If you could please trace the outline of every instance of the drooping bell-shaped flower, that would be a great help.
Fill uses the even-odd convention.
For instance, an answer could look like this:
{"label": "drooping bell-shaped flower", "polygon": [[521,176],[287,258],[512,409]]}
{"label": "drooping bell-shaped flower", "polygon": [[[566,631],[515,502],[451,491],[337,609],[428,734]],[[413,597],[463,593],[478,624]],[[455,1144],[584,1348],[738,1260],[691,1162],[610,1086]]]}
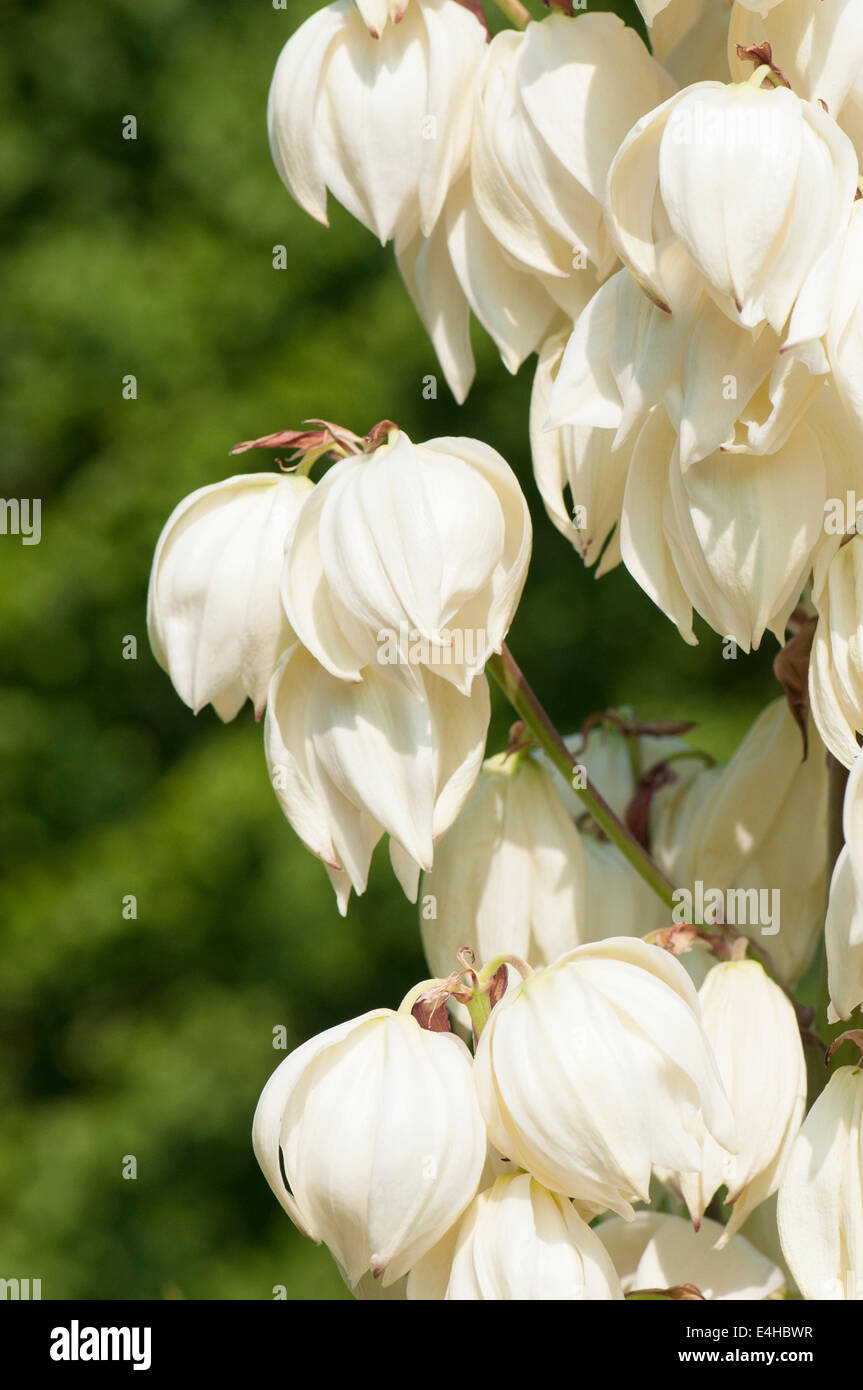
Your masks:
{"label": "drooping bell-shaped flower", "polygon": [[735,1235],[722,1246],[717,1246],[726,1229],[719,1223],[706,1218],[696,1233],[690,1221],[671,1214],[642,1210],[629,1223],[616,1216],[600,1223],[594,1230],[612,1258],[625,1294],[643,1290],[663,1290],[686,1284],[694,1285],[707,1300],[763,1300],[780,1295],[786,1282],[782,1270],[759,1251],[743,1236]]}
{"label": "drooping bell-shaped flower", "polygon": [[822,738],[833,755],[848,768],[852,767],[859,752],[857,734],[863,732],[863,575],[863,539],[855,535],[837,549],[827,568],[823,581],[813,593],[819,616],[814,638],[809,669],[809,686],[812,713]]}
{"label": "drooping bell-shaped flower", "polygon": [[381,670],[368,669],[362,682],[340,681],[322,667],[297,643],[281,661],[271,684],[264,734],[268,772],[282,810],[304,843],[324,862],[337,893],[340,910],[345,914],[351,889],[364,892],[372,853],[383,833],[389,833],[392,863],[406,893],[415,899],[419,870],[431,868],[434,842],[455,820],[481,767],[490,712],[488,685],[484,675],[476,680],[468,697],[427,671],[421,675],[419,695]]}
{"label": "drooping bell-shaped flower", "polygon": [[771,454],[782,447],[817,398],[830,364],[822,345],[815,342],[783,352],[781,337],[765,324],[752,330],[731,320],[713,300],[693,264],[681,276],[675,313],[661,311],[640,289],[628,270],[617,271],[593,296],[573,325],[549,397],[546,431],[568,426],[612,431],[612,452],[629,454],[652,407],[662,405],[679,440],[679,461],[682,471],[719,450],[731,454]]}
{"label": "drooping bell-shaped flower", "polygon": [[328,470],[301,511],[286,556],[282,593],[289,619],[301,642],[330,673],[346,681],[362,680],[368,667],[416,686],[425,667],[466,693],[490,655],[501,647],[521,595],[531,551],[531,526],[527,505],[515,475],[498,453],[478,440],[442,437],[415,446],[403,432],[396,431],[374,453],[348,457]]}
{"label": "drooping bell-shaped flower", "polygon": [[825,750],[810,722],[808,755],[804,760],[801,732],[782,697],[760,714],[728,763],[701,773],[692,788],[689,808],[684,800],[678,811],[685,830],[683,849],[674,872],[676,885],[695,897],[700,881],[705,922],[716,923],[716,901],[720,901],[725,921],[761,943],[768,951],[783,982],[793,984],[805,973],[820,933],[826,887],[828,776]]}
{"label": "drooping bell-shaped flower", "polygon": [[638,35],[613,14],[591,13],[570,17],[558,13],[528,25],[524,34],[505,29],[492,40],[478,100],[471,164],[473,187],[480,215],[504,250],[518,262],[547,277],[547,287],[564,307],[568,307],[568,286],[589,274],[588,263],[604,276],[615,262],[602,221],[602,202],[606,175],[619,143],[635,120],[672,93],[673,82],[651,56]]}
{"label": "drooping bell-shaped flower", "polygon": [[435,849],[434,868],[423,879],[421,924],[424,949],[433,975],[447,976],[461,947],[470,946],[479,960],[487,962],[500,955],[513,954],[536,965],[549,963],[584,939],[586,866],[580,835],[562,803],[552,776],[532,755],[523,753],[498,755],[486,761],[462,813]]}
{"label": "drooping bell-shaped flower", "polygon": [[682,1175],[680,1187],[695,1221],[700,1221],[713,1196],[724,1184],[727,1189],[726,1201],[735,1208],[722,1236],[723,1244],[738,1231],[751,1212],[779,1186],[805,1110],[807,1075],[797,1016],[786,995],[755,960],[721,962],[710,969],[699,992],[702,1023],[711,1044],[736,1123],[737,1154],[729,1154],[709,1135],[705,1135],[700,1173]]}
{"label": "drooping bell-shaped flower", "polygon": [[[468,173],[453,186],[440,217],[428,237],[418,234],[395,254],[399,270],[433,345],[448,384],[459,404],[465,400],[476,373],[470,333],[470,318],[472,312],[494,342],[508,371],[514,374],[528,355],[539,347],[559,313],[557,304],[544,287],[541,277],[515,263],[502,249],[477,212]],[[588,296],[588,280],[583,276],[585,303]],[[571,302],[578,302],[574,291]]]}
{"label": "drooping bell-shaped flower", "polygon": [[665,309],[677,310],[681,287],[694,265],[720,308],[736,322],[753,329],[766,322],[788,347],[820,339],[826,330],[841,248],[856,194],[858,170],[853,144],[818,103],[802,100],[783,85],[767,88],[750,81],[741,84],[697,83],[675,95],[635,125],[620,146],[608,176],[605,218],[616,250],[648,294]]}
{"label": "drooping bell-shaped flower", "polygon": [[626,451],[613,451],[614,431],[586,426],[568,426],[552,430],[545,429],[553,386],[559,372],[567,335],[557,334],[547,340],[539,355],[531,400],[530,423],[531,452],[535,479],[549,517],[558,530],[569,539],[588,567],[600,559],[597,578],[620,561],[618,537],[609,538],[617,525],[622,508],[629,458]]}
{"label": "drooping bell-shaped flower", "polygon": [[807,0],[774,0],[765,4],[737,0],[733,7],[728,40],[728,53],[733,77],[738,81],[752,72],[751,64],[737,50],[770,43],[772,61],[799,96],[824,103],[831,116],[855,142],[859,154],[863,149],[859,136],[863,133],[863,8],[860,0],[821,0],[814,6]]}
{"label": "drooping bell-shaped flower", "polygon": [[778,1222],[783,1252],[804,1299],[863,1301],[863,1099],[863,1069],[848,1065],[837,1070],[811,1109],[794,1144],[786,1173],[779,1191]]}
{"label": "drooping bell-shaped flower", "polygon": [[327,224],[327,190],[384,243],[394,238],[401,244],[418,232],[431,233],[450,187],[467,165],[476,87],[485,52],[485,31],[475,16],[455,0],[411,0],[398,23],[388,23],[376,37],[366,25],[375,19],[367,0],[362,16],[352,0],[338,0],[313,14],[287,42],[278,61],[270,89],[268,122],[271,150],[279,174],[298,203],[318,221]]}
{"label": "drooping bell-shaped flower", "polygon": [[784,445],[769,455],[730,455],[721,449],[684,470],[680,465],[679,440],[664,411],[656,410],[647,420],[635,445],[626,485],[620,527],[622,560],[637,582],[677,626],[685,640],[694,644],[693,607],[723,638],[730,638],[745,652],[758,647],[766,631],[773,632],[781,642],[811,566],[813,550],[821,538],[827,473],[819,438],[806,421],[798,425]]}
{"label": "drooping bell-shaped flower", "polygon": [[831,1021],[848,1018],[863,1001],[863,758],[858,756],[847,782],[843,810],[843,826],[845,842],[834,867],[830,888],[825,928],[825,935],[830,1003],[829,1014]]}
{"label": "drooping bell-shaped flower", "polygon": [[408,1277],[408,1299],[528,1301],[593,1301],[622,1299],[623,1295],[611,1260],[599,1239],[567,1199],[549,1191],[525,1172],[498,1177],[493,1185],[478,1194],[463,1217],[455,1233],[429,1252]]}
{"label": "drooping bell-shaped flower", "polygon": [[387,1287],[395,1283],[456,1222],[475,1194],[485,1160],[487,1141],[473,1086],[469,1050],[454,1034],[425,1031],[411,1015],[382,1008],[328,1030],[291,1053],[272,1074],[261,1095],[254,1118],[253,1141],[256,1157],[275,1195],[299,1229],[316,1242],[326,1243],[352,1289],[370,1272]]}
{"label": "drooping bell-shaped flower", "polygon": [[679,1171],[697,1171],[701,1160],[697,1132],[701,1118],[712,1135],[733,1152],[736,1142],[733,1119],[710,1046],[701,1026],[696,992],[683,967],[666,952],[635,939],[618,937],[580,947],[526,978],[495,1007],[480,1037],[475,1062],[477,1089],[492,1144],[549,1188],[600,1210],[608,1208],[629,1216],[632,1200],[648,1200],[652,1165]]}
{"label": "drooping bell-shaped flower", "polygon": [[235,477],[197,490],[177,505],[159,536],[150,577],[147,616],[149,639],[155,658],[170,677],[181,699],[196,713],[210,702],[222,720],[233,720],[248,697],[261,717],[270,680],[281,654],[295,640],[281,604],[279,589],[285,542],[302,504],[314,486],[307,478],[266,473]]}

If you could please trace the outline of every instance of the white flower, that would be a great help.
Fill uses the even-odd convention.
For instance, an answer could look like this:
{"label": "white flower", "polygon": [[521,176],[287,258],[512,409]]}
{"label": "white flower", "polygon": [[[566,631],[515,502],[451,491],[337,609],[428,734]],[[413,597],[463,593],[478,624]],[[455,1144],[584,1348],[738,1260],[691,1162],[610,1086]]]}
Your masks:
{"label": "white flower", "polygon": [[[560,368],[567,335],[559,334],[548,339],[540,352],[531,399],[530,432],[534,476],[548,515],[559,531],[570,540],[587,566],[601,558],[596,577],[608,572],[620,559],[618,537],[609,538],[617,525],[622,507],[629,457],[625,451],[613,451],[614,434],[611,430],[572,426],[549,431],[545,429],[553,386]],[[568,488],[570,505],[564,499]]]}
{"label": "white flower", "polygon": [[787,1171],[779,1191],[778,1220],[783,1253],[804,1299],[863,1301],[863,1088],[863,1070],[847,1065],[837,1070],[811,1109],[793,1147]]}
{"label": "white flower", "polygon": [[860,0],[820,0],[815,6],[809,0],[775,0],[772,5],[744,4],[739,0],[732,12],[728,49],[732,75],[739,79],[751,73],[753,67],[738,55],[737,46],[747,47],[767,41],[771,45],[772,59],[799,96],[824,102],[830,114],[855,141],[859,153],[863,148],[859,137],[863,132],[863,8]]}
{"label": "white flower", "polygon": [[841,247],[856,193],[858,166],[852,143],[817,103],[802,101],[784,86],[766,89],[748,83],[727,85],[705,82],[686,88],[638,122],[623,142],[609,170],[605,217],[616,249],[646,292],[660,304],[675,311],[693,265],[721,309],[734,321],[752,329],[766,322],[788,347],[818,339],[825,333]]}
{"label": "white flower", "polygon": [[[843,250],[827,336],[827,352],[838,393],[848,413],[848,425],[855,428],[858,460],[863,426],[863,202],[858,202],[854,209]],[[855,484],[859,492],[861,482],[858,462]],[[861,115],[861,134],[863,134],[863,115]]]}
{"label": "white flower", "polygon": [[[475,361],[470,338],[471,311],[494,342],[508,371],[514,374],[528,355],[541,344],[559,310],[538,276],[520,266],[508,257],[480,218],[473,197],[469,174],[465,174],[453,187],[435,227],[427,238],[420,233],[396,252],[397,265],[428,333],[450,388],[459,404],[466,398],[475,374]],[[588,295],[588,283],[583,276],[584,297]]]}
{"label": "white flower", "polygon": [[[580,836],[561,801],[552,777],[530,754],[500,755],[487,760],[461,815],[436,848],[434,868],[423,880],[421,925],[425,953],[433,975],[446,976],[454,967],[457,950],[469,945],[480,961],[488,962],[499,955],[514,954],[535,965],[548,963],[581,941],[585,918],[586,864]],[[434,902],[434,918],[427,916],[426,903]]]}
{"label": "white flower", "polygon": [[801,733],[782,697],[761,712],[727,765],[705,770],[692,786],[690,806],[684,800],[679,812],[686,826],[685,842],[675,870],[677,884],[691,891],[695,880],[701,880],[705,890],[722,891],[727,920],[761,942],[769,952],[783,981],[793,984],[805,973],[820,933],[826,884],[828,777],[825,751],[810,723],[808,756],[804,761]]}
{"label": "white flower", "polygon": [[327,471],[298,517],[286,558],[282,594],[292,626],[303,644],[331,674],[350,681],[362,680],[368,667],[416,685],[423,664],[466,694],[491,653],[499,651],[520,598],[530,556],[531,528],[527,506],[515,475],[497,452],[480,442],[465,438],[440,438],[414,446],[404,433],[397,432],[372,454],[348,457]]}
{"label": "white flower", "polygon": [[731,1151],[735,1147],[734,1123],[709,1044],[701,1027],[696,992],[681,965],[662,950],[634,939],[618,937],[580,947],[528,977],[494,1008],[481,1035],[475,1061],[476,1084],[492,1144],[549,1188],[600,1210],[607,1207],[629,1216],[633,1199],[647,1200],[652,1164],[689,1172],[701,1163],[696,1128],[701,1111],[708,1130]]}
{"label": "white flower", "polygon": [[740,1235],[733,1236],[722,1249],[716,1246],[725,1229],[718,1223],[706,1218],[697,1233],[689,1221],[677,1216],[649,1211],[639,1211],[630,1223],[616,1217],[599,1223],[596,1232],[613,1260],[625,1292],[673,1288],[686,1283],[694,1285],[708,1300],[764,1300],[781,1294],[785,1282],[783,1271]]}
{"label": "white flower", "polygon": [[620,529],[623,563],[648,595],[676,625],[687,642],[695,643],[691,614],[694,607],[719,635],[733,640],[744,653],[757,648],[768,629],[782,644],[789,617],[796,606],[811,564],[813,550],[821,538],[827,474],[819,438],[808,422],[798,425],[786,443],[772,454],[731,457],[721,449],[684,470],[681,466],[678,439],[664,412],[657,410],[646,421],[635,447],[627,480]]}
{"label": "white flower", "polygon": [[725,1184],[734,1211],[722,1237],[723,1244],[738,1231],[751,1212],[778,1188],[805,1110],[807,1081],[806,1067],[796,1014],[787,997],[756,961],[740,960],[717,964],[709,971],[699,994],[703,1027],[712,1046],[735,1119],[738,1142],[737,1155],[727,1154],[709,1134],[705,1136],[701,1173],[681,1175],[680,1187],[695,1221],[700,1221],[714,1194]]}
{"label": "white flower", "polygon": [[[666,872],[673,866],[678,847],[678,831],[671,825],[670,807],[684,797],[684,791],[696,778],[700,786],[703,761],[684,741],[671,735],[626,735],[614,727],[597,725],[590,729],[585,745],[580,735],[571,735],[565,740],[576,760],[619,818],[626,820],[628,808],[638,792],[640,779],[659,771],[669,758],[670,782],[651,793],[646,818],[647,846]],[[612,936],[630,935],[640,937],[669,926],[669,910],[620,853],[616,845],[602,836],[572,787],[549,762],[548,767],[565,808],[578,827],[587,865],[587,900],[585,924],[580,933],[582,941],[597,941]],[[632,711],[623,711],[623,717],[632,717]]]}
{"label": "white flower", "polygon": [[765,324],[751,330],[730,320],[708,295],[703,280],[691,266],[682,281],[674,314],[662,311],[643,293],[627,270],[617,272],[598,290],[574,324],[549,399],[546,429],[593,426],[612,433],[613,453],[634,442],[653,405],[662,405],[679,439],[679,462],[683,470],[721,449],[726,453],[771,454],[782,446],[818,396],[829,363],[822,344],[811,343],[783,352],[781,338]]}
{"label": "white flower", "polygon": [[463,805],[481,766],[490,711],[487,683],[481,675],[468,697],[430,673],[422,675],[419,695],[380,672],[368,669],[362,682],[339,681],[325,670],[297,643],[283,658],[271,684],[264,733],[269,776],[283,811],[305,844],[325,863],[344,915],[351,888],[364,892],[373,849],[385,831],[391,836],[390,852],[394,868],[408,896],[415,899],[419,869],[431,867],[434,841],[451,825]]}
{"label": "white flower", "polygon": [[863,1001],[863,784],[863,758],[858,756],[847,783],[843,809],[843,826],[845,843],[837,859],[831,881],[825,929],[826,950],[828,967],[829,1017],[831,1022],[848,1018]]}
{"label": "white flower", "polygon": [[824,742],[836,758],[847,767],[852,767],[859,751],[857,732],[863,732],[863,596],[863,540],[855,536],[837,550],[829,564],[823,581],[813,594],[819,613],[809,668],[809,686],[812,713]]}
{"label": "white flower", "polygon": [[408,1275],[408,1299],[527,1301],[590,1301],[622,1299],[623,1295],[611,1261],[599,1239],[566,1199],[547,1190],[527,1173],[502,1176],[474,1199],[454,1233],[428,1254]]}
{"label": "white flower", "polygon": [[479,213],[501,245],[517,261],[548,277],[547,287],[566,308],[570,284],[576,288],[588,261],[604,276],[615,262],[602,221],[603,184],[617,146],[635,120],[670,94],[674,86],[635,33],[613,14],[595,13],[572,18],[558,13],[528,25],[524,34],[504,29],[491,42],[479,100],[471,159],[473,186]]}
{"label": "white flower", "polygon": [[294,640],[278,595],[285,541],[305,497],[314,487],[308,479],[266,473],[234,477],[195,491],[174,509],[159,537],[150,578],[147,617],[149,637],[155,658],[168,673],[181,699],[196,712],[211,702],[221,719],[233,720],[248,696],[260,719],[270,678],[282,653]]}
{"label": "white flower", "polygon": [[378,1009],[316,1036],[289,1055],[273,1073],[259,1098],[252,1138],[257,1159],[274,1193],[298,1228],[316,1242],[326,1243],[352,1289],[370,1272],[390,1287],[433,1245],[459,1217],[475,1193],[485,1160],[487,1143],[472,1084],[470,1053],[456,1035],[424,1031],[411,1015]]}
{"label": "white flower", "polygon": [[681,85],[705,80],[728,81],[728,34],[732,0],[665,0],[660,9],[654,0],[641,0],[639,6],[648,24],[651,49],[655,57]]}
{"label": "white flower", "polygon": [[339,0],[312,15],[286,43],[276,67],[270,91],[268,121],[271,150],[279,174],[302,209],[326,225],[327,190],[384,243],[395,237],[402,243],[420,229],[428,235],[439,215],[449,188],[466,166],[470,143],[475,89],[485,50],[485,32],[477,19],[455,0],[412,0],[398,24],[388,23],[378,38],[372,35],[352,0]]}

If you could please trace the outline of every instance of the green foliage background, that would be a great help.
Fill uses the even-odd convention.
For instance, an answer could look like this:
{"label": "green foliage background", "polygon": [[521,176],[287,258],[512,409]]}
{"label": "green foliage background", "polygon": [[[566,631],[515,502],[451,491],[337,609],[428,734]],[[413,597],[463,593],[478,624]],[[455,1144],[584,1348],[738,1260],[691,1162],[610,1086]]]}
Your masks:
{"label": "green foliage background", "polygon": [[[0,196],[2,200],[0,494],[43,499],[43,536],[37,548],[0,536],[0,1277],[42,1278],[44,1297],[269,1299],[278,1283],[294,1298],[347,1297],[327,1252],[304,1243],[282,1214],[256,1168],[248,1133],[261,1084],[284,1054],[272,1050],[272,1027],[284,1024],[290,1044],[376,1005],[394,1005],[424,970],[415,917],[380,854],[368,894],[341,920],[322,867],[303,849],[275,806],[251,709],[224,728],[209,710],[194,720],[153,661],[145,638],[144,605],[152,547],[171,508],[189,491],[237,471],[271,466],[270,456],[228,460],[232,443],[319,416],[362,430],[390,416],[417,439],[448,433],[478,435],[499,449],[519,472],[535,514],[536,546],[529,584],[510,642],[557,721],[572,728],[591,710],[627,702],[646,715],[702,719],[701,743],[724,757],[772,691],[770,652],[726,662],[713,633],[690,650],[621,569],[597,584],[541,512],[530,472],[526,425],[532,365],[511,380],[487,343],[477,338],[479,377],[466,406],[422,399],[421,378],[438,367],[386,250],[331,202],[331,230],[322,229],[294,206],[270,164],[264,118],[268,82],[280,47],[313,7],[312,0],[177,0],[29,0],[11,14],[0,56]],[[500,747],[511,718],[498,702],[490,751]],[[121,399],[124,374],[138,376],[138,400]],[[120,138],[124,114],[137,116],[137,142]],[[275,244],[288,245],[289,270],[272,269]],[[138,920],[123,920],[120,900],[137,895]],[[123,1157],[137,1156],[138,1181],[122,1180]],[[122,659],[125,636],[138,638],[137,661]]]}

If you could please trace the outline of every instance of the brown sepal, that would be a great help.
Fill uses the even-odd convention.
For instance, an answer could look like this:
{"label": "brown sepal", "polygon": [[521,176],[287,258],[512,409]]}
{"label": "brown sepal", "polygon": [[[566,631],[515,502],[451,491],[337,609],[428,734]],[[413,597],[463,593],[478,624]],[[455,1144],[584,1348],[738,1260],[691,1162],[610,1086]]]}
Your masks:
{"label": "brown sepal", "polygon": [[508,979],[508,966],[504,963],[499,968],[491,980],[488,991],[488,1000],[491,1009],[501,1000],[506,990]]}
{"label": "brown sepal", "polygon": [[452,1031],[450,1017],[447,1005],[447,993],[437,989],[428,992],[418,998],[411,1009],[411,1013],[423,1029],[433,1032],[447,1033]]}

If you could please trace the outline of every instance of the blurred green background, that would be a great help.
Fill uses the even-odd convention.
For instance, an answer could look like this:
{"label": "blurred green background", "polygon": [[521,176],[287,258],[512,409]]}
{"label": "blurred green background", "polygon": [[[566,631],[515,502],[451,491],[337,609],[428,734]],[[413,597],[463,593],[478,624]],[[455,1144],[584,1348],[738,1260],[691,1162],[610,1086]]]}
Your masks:
{"label": "blurred green background", "polygon": [[[0,1276],[42,1278],[43,1297],[269,1299],[279,1283],[293,1299],[347,1297],[327,1252],[306,1244],[279,1209],[255,1165],[248,1132],[261,1085],[284,1054],[272,1049],[272,1027],[284,1024],[291,1044],[373,1006],[394,1005],[424,971],[415,916],[379,853],[368,894],[341,920],[323,869],[301,846],[275,805],[250,707],[227,728],[208,710],[193,719],[149,654],[143,617],[150,557],[163,522],[179,498],[207,482],[272,465],[270,455],[228,460],[233,442],[323,416],[362,431],[390,416],[418,439],[452,432],[478,436],[498,448],[519,472],[534,511],[537,540],[531,575],[510,643],[552,714],[566,728],[610,703],[633,703],[643,715],[701,719],[700,742],[724,757],[773,690],[770,651],[727,662],[713,633],[690,650],[621,569],[597,584],[541,512],[529,468],[527,417],[531,363],[513,381],[478,335],[478,382],[461,410],[446,393],[424,401],[421,378],[438,368],[391,258],[332,202],[329,232],[296,209],[269,162],[264,116],[269,77],[282,43],[314,7],[311,0],[175,0],[27,0],[12,11],[1,51],[0,192],[3,208],[0,495],[43,499],[41,545],[0,536]],[[501,747],[511,715],[497,702],[491,750]],[[272,247],[288,246],[289,269],[273,270]],[[138,400],[122,399],[124,375],[137,376]],[[123,116],[137,117],[137,141],[122,139]],[[137,1157],[137,1181],[122,1179],[124,1155]],[[137,896],[137,920],[123,920],[122,899]],[[137,638],[137,660],[122,657],[126,637]]]}

